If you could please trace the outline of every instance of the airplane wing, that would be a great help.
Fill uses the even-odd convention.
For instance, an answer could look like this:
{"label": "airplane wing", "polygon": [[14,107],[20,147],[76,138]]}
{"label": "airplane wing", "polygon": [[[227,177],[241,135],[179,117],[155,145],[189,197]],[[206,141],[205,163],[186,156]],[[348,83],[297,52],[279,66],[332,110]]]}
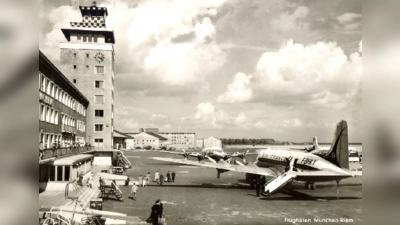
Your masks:
{"label": "airplane wing", "polygon": [[273,176],[277,175],[274,171],[268,168],[263,168],[255,166],[244,166],[232,164],[224,163],[226,162],[213,163],[202,161],[201,163],[196,161],[189,160],[185,160],[169,158],[156,157],[152,157],[152,159],[169,162],[175,163],[182,164],[212,168],[223,170],[239,172],[255,174],[266,176]]}
{"label": "airplane wing", "polygon": [[161,153],[165,153],[179,155],[184,155],[185,153],[184,152],[168,151],[162,150],[164,151],[160,151]]}

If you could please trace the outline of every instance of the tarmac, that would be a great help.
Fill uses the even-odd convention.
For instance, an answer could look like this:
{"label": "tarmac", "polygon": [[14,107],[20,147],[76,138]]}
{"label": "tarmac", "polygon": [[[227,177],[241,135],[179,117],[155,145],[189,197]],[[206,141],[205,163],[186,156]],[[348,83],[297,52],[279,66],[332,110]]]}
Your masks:
{"label": "tarmac", "polygon": [[[256,197],[256,192],[246,183],[244,173],[226,172],[221,174],[221,178],[217,180],[217,171],[214,169],[183,165],[153,160],[151,157],[167,157],[180,158],[182,157],[151,150],[135,150],[123,152],[132,164],[132,168],[127,171],[127,175],[132,179],[138,179],[139,175],[145,175],[150,171],[152,180],[156,171],[165,174],[169,171],[175,171],[176,175],[175,183],[166,183],[162,186],[152,182],[146,187],[140,187],[137,193],[137,200],[129,199],[130,187],[124,186],[119,187],[123,193],[124,202],[109,199],[103,202],[103,210],[118,212],[127,214],[127,220],[131,217],[136,219],[126,224],[146,224],[145,220],[149,217],[152,206],[157,199],[161,199],[164,206],[164,213],[168,225],[175,225],[220,224],[224,225],[241,224],[326,224],[332,222],[336,224],[362,224],[362,177],[351,178],[341,181],[339,191],[339,199],[337,199],[335,182],[317,183],[317,190],[307,190],[302,182],[296,182],[292,185],[281,190],[270,197]],[[254,161],[256,156],[246,156],[248,161]],[[239,149],[223,149],[227,152]],[[360,165],[351,165],[355,168]]]}

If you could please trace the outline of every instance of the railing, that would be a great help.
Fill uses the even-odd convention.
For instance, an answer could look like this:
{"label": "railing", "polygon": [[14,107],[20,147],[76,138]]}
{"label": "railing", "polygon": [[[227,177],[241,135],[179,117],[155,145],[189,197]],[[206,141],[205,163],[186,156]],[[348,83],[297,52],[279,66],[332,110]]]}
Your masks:
{"label": "railing", "polygon": [[92,146],[90,147],[71,147],[52,149],[44,149],[43,152],[42,160],[48,159],[48,158],[65,156],[74,155],[90,151],[94,151],[96,147]]}

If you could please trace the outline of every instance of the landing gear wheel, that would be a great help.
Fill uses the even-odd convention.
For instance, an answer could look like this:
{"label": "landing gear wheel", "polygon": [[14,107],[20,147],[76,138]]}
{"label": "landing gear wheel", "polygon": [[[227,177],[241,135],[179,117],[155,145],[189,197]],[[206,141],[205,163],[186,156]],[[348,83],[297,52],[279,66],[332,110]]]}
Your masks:
{"label": "landing gear wheel", "polygon": [[316,184],[314,183],[312,183],[310,184],[311,188],[310,186],[311,190],[315,190],[316,188]]}

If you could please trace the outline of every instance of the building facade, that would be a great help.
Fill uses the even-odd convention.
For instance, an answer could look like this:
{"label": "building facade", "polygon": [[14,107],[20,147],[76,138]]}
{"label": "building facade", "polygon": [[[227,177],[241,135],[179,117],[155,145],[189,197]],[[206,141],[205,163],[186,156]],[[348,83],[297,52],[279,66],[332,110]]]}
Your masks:
{"label": "building facade", "polygon": [[54,143],[60,144],[62,147],[66,147],[75,143],[79,143],[82,147],[87,141],[87,129],[86,125],[87,117],[86,115],[89,102],[81,92],[57,69],[43,53],[39,51],[39,136],[39,141],[42,141],[44,149],[48,149],[52,147]]}
{"label": "building facade", "polygon": [[149,146],[153,149],[159,149],[163,146],[164,142],[168,141],[168,139],[158,134],[156,134],[148,132],[143,132],[131,135],[134,137],[135,145],[135,147],[138,147],[145,148]]}
{"label": "building facade", "polygon": [[171,147],[173,147],[177,149],[196,148],[196,133],[176,132],[161,132],[159,134],[167,138],[169,143]]}
{"label": "building facade", "polygon": [[77,88],[82,91],[90,103],[87,112],[87,141],[98,149],[112,149],[113,143],[113,129],[114,123],[113,119],[114,105],[114,64],[115,58],[114,47],[115,41],[113,29],[106,28],[106,19],[108,15],[107,7],[98,7],[95,3],[91,6],[81,6],[79,7],[82,18],[82,22],[70,22],[71,27],[61,29],[67,41],[68,42],[60,43],[60,67],[62,71]]}
{"label": "building facade", "polygon": [[204,147],[222,147],[222,141],[219,139],[214,137],[210,137],[205,139],[204,140]]}

